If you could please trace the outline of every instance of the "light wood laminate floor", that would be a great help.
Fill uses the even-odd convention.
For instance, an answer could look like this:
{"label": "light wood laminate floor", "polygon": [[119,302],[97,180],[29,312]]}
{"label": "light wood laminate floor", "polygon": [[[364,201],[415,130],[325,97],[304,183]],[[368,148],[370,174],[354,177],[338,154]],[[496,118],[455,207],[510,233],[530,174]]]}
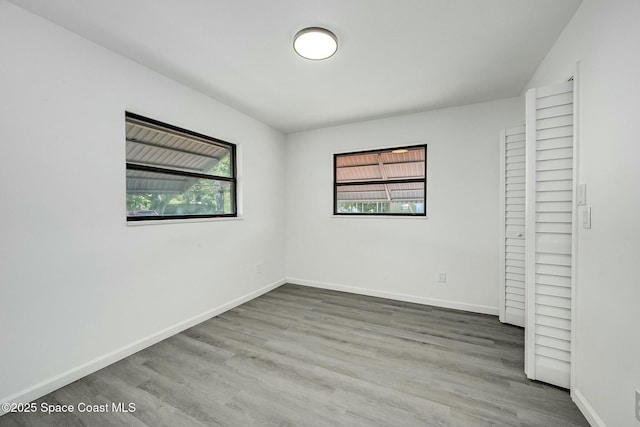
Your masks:
{"label": "light wood laminate floor", "polygon": [[[345,426],[499,426],[532,427],[589,426],[565,390],[526,380],[523,370],[523,329],[500,324],[496,317],[294,285],[284,286],[172,337],[39,399],[36,404],[73,404],[77,410],[71,414],[10,414],[0,417],[0,426]],[[77,404],[91,404],[134,403],[136,411],[127,413],[96,413],[78,412]]]}

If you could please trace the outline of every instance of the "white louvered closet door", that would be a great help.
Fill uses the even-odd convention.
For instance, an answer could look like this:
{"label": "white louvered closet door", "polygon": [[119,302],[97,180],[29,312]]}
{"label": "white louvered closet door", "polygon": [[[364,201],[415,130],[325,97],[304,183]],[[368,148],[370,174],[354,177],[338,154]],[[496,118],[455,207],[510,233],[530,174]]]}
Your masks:
{"label": "white louvered closet door", "polygon": [[524,327],[525,323],[525,126],[516,128],[507,129],[501,132],[501,197],[500,264],[500,318],[502,322]]}
{"label": "white louvered closet door", "polygon": [[526,272],[527,279],[526,304],[526,360],[525,369],[528,377],[566,388],[570,388],[571,372],[572,275],[574,183],[574,106],[573,81],[561,85],[528,90],[526,99],[527,113],[526,143],[527,147],[527,176],[526,249],[527,253]]}

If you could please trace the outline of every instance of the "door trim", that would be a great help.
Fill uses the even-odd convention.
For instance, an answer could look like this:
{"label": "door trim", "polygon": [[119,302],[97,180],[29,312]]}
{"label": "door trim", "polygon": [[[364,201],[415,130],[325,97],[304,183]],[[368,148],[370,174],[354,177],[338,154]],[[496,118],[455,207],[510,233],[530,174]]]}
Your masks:
{"label": "door trim", "polygon": [[578,278],[578,240],[580,207],[577,204],[577,193],[579,182],[579,87],[580,62],[578,60],[573,77],[573,108],[574,112],[573,119],[573,189],[572,244],[571,275],[571,338],[570,394],[573,400],[575,400],[574,391],[576,387],[577,322]]}
{"label": "door trim", "polygon": [[506,154],[506,129],[500,130],[500,168],[499,173],[500,181],[499,204],[499,268],[499,319],[501,323],[506,323],[506,264],[505,260],[506,254],[505,244],[506,234],[506,214],[505,210],[506,196],[506,164],[505,160]]}
{"label": "door trim", "polygon": [[[530,228],[530,218],[535,218],[535,203],[530,203],[530,195],[535,195],[536,176],[535,166],[531,168],[532,164],[535,165],[536,149],[536,107],[537,89],[533,88],[526,92],[525,109],[526,134],[525,155],[526,161],[525,166],[525,252],[526,256],[525,271],[525,373],[529,379],[535,379],[535,312],[530,309],[530,301],[535,301],[535,271],[529,268],[529,258],[535,255],[535,220],[534,226]],[[533,345],[534,351],[528,349]]]}

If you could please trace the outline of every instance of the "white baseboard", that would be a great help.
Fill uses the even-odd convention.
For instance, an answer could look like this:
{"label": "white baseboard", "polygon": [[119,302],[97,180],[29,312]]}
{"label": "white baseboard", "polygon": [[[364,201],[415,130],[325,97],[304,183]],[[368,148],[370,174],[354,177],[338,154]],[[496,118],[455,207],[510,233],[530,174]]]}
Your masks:
{"label": "white baseboard", "polygon": [[[0,403],[24,403],[32,401],[92,373],[131,355],[158,342],[238,306],[274,289],[284,284],[286,280],[280,280],[264,287],[185,320],[102,356],[94,359],[60,374],[43,381],[9,396],[0,399]],[[0,409],[0,416],[6,413]]]}
{"label": "white baseboard", "polygon": [[285,282],[289,283],[306,286],[352,293],[389,299],[453,309],[498,316],[499,308],[495,307],[465,303],[453,301],[436,299],[404,294],[383,291],[337,284],[313,281],[288,277]]}
{"label": "white baseboard", "polygon": [[574,388],[571,393],[571,397],[578,407],[584,416],[592,427],[607,427],[603,420],[599,417],[593,407],[589,403],[582,393],[578,389]]}

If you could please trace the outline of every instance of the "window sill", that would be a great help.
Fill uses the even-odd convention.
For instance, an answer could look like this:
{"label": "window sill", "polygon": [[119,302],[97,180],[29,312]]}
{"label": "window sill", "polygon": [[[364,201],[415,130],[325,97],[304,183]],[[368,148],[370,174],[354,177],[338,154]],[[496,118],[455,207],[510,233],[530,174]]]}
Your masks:
{"label": "window sill", "polygon": [[126,221],[126,225],[135,227],[139,226],[158,225],[178,224],[189,223],[215,222],[234,221],[242,221],[244,217],[238,216],[234,217],[223,217],[201,218],[189,218],[156,220],[142,221]]}
{"label": "window sill", "polygon": [[378,219],[401,219],[420,220],[424,220],[428,219],[428,216],[399,215],[356,215],[344,214],[338,215],[332,214],[331,217],[334,218],[355,218]]}

